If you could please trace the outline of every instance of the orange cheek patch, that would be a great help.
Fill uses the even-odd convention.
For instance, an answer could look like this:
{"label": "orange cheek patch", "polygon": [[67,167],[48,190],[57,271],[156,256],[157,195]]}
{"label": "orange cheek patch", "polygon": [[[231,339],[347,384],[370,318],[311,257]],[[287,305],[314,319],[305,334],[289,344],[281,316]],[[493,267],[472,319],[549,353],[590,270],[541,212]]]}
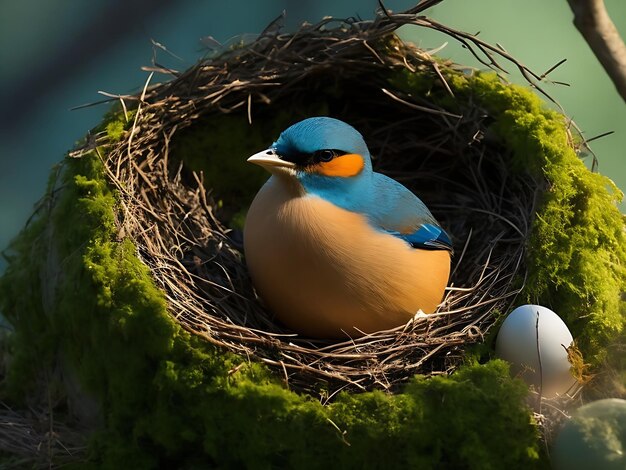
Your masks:
{"label": "orange cheek patch", "polygon": [[318,173],[326,176],[347,177],[357,176],[364,168],[364,161],[362,156],[358,154],[346,154],[335,158],[329,162],[320,163],[317,167]]}

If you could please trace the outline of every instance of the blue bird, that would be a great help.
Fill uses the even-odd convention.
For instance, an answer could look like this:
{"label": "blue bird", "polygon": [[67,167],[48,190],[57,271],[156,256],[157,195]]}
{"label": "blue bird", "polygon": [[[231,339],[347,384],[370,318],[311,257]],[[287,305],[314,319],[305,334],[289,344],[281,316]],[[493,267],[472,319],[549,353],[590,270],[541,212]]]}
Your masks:
{"label": "blue bird", "polygon": [[269,148],[250,157],[248,161],[268,169],[271,176],[255,197],[248,212],[244,232],[244,251],[251,277],[258,294],[281,322],[302,335],[319,338],[354,337],[403,325],[418,312],[433,313],[441,301],[449,278],[452,242],[423,202],[403,185],[388,177],[372,170],[370,153],[361,134],[347,123],[328,117],[314,117],[299,122],[286,129]]}

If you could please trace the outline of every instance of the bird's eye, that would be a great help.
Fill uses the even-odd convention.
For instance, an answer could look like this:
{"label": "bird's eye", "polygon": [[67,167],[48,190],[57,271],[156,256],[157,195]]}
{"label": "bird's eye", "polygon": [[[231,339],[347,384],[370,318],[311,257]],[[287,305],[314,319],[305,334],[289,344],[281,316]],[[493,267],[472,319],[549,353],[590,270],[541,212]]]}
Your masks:
{"label": "bird's eye", "polygon": [[337,154],[334,150],[328,149],[323,149],[325,150],[320,150],[316,152],[316,159],[320,162],[328,162],[332,160]]}

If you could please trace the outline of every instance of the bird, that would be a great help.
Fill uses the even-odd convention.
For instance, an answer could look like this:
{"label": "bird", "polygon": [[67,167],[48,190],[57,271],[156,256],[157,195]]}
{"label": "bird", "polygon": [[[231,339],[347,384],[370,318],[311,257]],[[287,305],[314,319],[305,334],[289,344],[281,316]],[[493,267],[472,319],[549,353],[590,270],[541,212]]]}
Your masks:
{"label": "bird", "polygon": [[244,228],[244,255],[252,283],[258,295],[277,320],[294,332],[305,337],[327,339],[355,338],[404,325],[416,315],[433,313],[441,302],[449,279],[452,253],[452,241],[426,206],[414,193],[397,181],[373,170],[370,153],[362,135],[353,127],[341,120],[330,117],[310,117],[288,127],[269,148],[250,156],[247,161],[269,170],[270,177],[255,196],[247,212]]}

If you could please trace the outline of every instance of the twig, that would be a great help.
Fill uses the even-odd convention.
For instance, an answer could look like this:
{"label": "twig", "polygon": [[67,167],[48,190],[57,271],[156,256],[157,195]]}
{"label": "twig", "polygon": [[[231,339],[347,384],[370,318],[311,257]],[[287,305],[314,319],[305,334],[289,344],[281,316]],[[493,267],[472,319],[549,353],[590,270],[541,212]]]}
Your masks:
{"label": "twig", "polygon": [[537,407],[537,411],[541,414],[541,408],[543,393],[543,368],[541,352],[539,327],[540,315],[538,309],[536,312],[536,322],[535,326],[536,334],[536,343],[537,359],[539,367],[539,372],[538,370],[539,378],[538,394]]}
{"label": "twig", "polygon": [[613,82],[622,99],[626,102],[626,47],[607,11],[603,0],[567,0],[574,15],[574,24],[584,38],[599,61]]}

